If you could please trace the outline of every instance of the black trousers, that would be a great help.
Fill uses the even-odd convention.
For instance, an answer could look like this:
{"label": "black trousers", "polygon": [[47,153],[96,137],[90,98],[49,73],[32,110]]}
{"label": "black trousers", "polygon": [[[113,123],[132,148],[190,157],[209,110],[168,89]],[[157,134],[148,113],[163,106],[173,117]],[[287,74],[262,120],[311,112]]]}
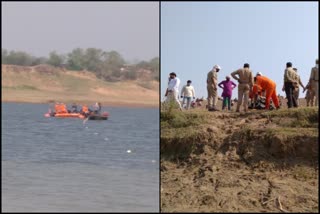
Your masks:
{"label": "black trousers", "polygon": [[288,100],[288,108],[297,107],[298,107],[296,98],[293,96],[294,86],[292,82],[285,82],[285,90],[286,96]]}

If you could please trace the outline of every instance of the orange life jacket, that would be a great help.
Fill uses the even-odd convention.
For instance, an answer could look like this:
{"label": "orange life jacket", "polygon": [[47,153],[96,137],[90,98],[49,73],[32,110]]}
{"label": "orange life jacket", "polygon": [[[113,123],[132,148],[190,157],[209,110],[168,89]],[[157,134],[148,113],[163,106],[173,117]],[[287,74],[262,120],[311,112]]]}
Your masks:
{"label": "orange life jacket", "polygon": [[82,106],[82,112],[86,112],[85,113],[89,112],[89,110],[87,106]]}
{"label": "orange life jacket", "polygon": [[68,112],[67,108],[65,104],[62,104],[61,107],[61,113],[68,113]]}
{"label": "orange life jacket", "polygon": [[56,113],[67,113],[67,111],[68,113],[67,108],[65,104],[57,104],[56,103],[55,108]]}

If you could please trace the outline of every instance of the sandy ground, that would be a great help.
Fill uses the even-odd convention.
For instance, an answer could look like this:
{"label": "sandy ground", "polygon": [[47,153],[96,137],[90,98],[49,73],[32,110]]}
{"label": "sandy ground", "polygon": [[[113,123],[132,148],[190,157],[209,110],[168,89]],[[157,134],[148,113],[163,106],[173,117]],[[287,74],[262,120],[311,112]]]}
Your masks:
{"label": "sandy ground", "polygon": [[[282,209],[291,212],[318,212],[318,171],[311,167],[300,167],[289,170],[279,169],[275,170],[266,170],[262,167],[253,169],[249,166],[244,165],[239,159],[237,155],[226,157],[224,158],[211,152],[209,155],[213,157],[200,157],[196,159],[199,163],[188,166],[186,163],[182,164],[175,164],[168,162],[161,162],[162,167],[161,176],[161,211],[164,212],[280,212],[281,208],[279,201],[282,205]],[[307,178],[302,173],[306,173]]]}
{"label": "sandy ground", "polygon": [[[206,117],[213,121],[200,127],[191,127],[189,132],[197,132],[196,137],[177,137],[173,139],[164,137],[164,133],[171,134],[170,130],[161,130],[161,136],[162,147],[161,152],[161,212],[318,212],[318,188],[319,174],[318,167],[318,128],[291,128],[290,132],[278,124],[290,124],[291,118],[279,117],[270,118],[261,116],[262,110],[254,110],[249,113],[221,112],[208,112]],[[193,152],[185,158],[172,159],[165,156],[163,151],[181,153],[188,151],[188,147],[195,148]],[[196,109],[189,112],[201,112],[206,114],[204,109]],[[266,130],[274,130],[277,134],[272,135]],[[177,133],[178,129],[171,131]],[[300,104],[304,105],[303,100]]]}
{"label": "sandy ground", "polygon": [[[142,81],[110,82],[106,82],[96,78],[91,72],[83,71],[69,71],[62,69],[58,69],[50,66],[44,65],[29,67],[22,66],[2,65],[2,102],[44,103],[55,102],[63,102],[69,104],[74,102],[80,104],[86,104],[90,105],[96,102],[101,102],[103,106],[143,107],[159,108],[159,83],[155,81],[146,82]],[[146,84],[148,88],[138,85],[139,83]]]}

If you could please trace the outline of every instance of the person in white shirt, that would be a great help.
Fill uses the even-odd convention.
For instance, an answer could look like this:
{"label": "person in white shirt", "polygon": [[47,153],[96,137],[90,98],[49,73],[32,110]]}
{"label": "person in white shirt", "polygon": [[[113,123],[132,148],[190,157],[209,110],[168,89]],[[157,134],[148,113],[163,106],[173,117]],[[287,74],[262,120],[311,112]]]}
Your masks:
{"label": "person in white shirt", "polygon": [[186,107],[188,111],[190,108],[191,102],[191,98],[195,99],[195,93],[194,88],[195,87],[191,86],[191,82],[193,81],[189,80],[187,81],[187,85],[183,86],[181,93],[181,98],[183,98],[182,106],[183,105],[184,105],[186,99],[187,101],[187,107]]}
{"label": "person in white shirt", "polygon": [[168,102],[172,102],[177,103],[181,111],[182,109],[182,108],[178,98],[179,92],[180,79],[175,76],[177,75],[173,72],[169,74],[170,76],[168,84],[168,87],[165,96],[167,97],[166,101]]}

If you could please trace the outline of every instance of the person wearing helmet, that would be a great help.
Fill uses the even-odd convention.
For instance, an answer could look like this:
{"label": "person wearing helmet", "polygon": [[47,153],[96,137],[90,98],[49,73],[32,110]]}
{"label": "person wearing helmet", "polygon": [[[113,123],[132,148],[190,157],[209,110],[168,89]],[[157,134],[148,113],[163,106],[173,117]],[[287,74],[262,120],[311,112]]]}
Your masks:
{"label": "person wearing helmet", "polygon": [[219,111],[216,106],[217,104],[218,99],[217,92],[217,83],[218,85],[217,78],[217,74],[221,69],[222,68],[218,65],[215,65],[212,70],[208,72],[207,77],[207,83],[208,101],[208,111]]}
{"label": "person wearing helmet", "polygon": [[276,83],[272,80],[268,78],[265,76],[256,76],[254,79],[255,84],[256,84],[261,87],[261,89],[266,91],[265,109],[269,110],[270,108],[270,101],[272,98],[273,104],[274,104],[276,109],[279,109],[280,107],[278,97],[276,91]]}
{"label": "person wearing helmet", "polygon": [[223,103],[222,110],[224,110],[228,103],[228,109],[230,112],[231,108],[231,103],[232,91],[237,85],[229,79],[231,79],[231,77],[230,76],[226,76],[226,80],[223,81],[218,84],[219,87],[223,89],[222,98],[223,96]]}
{"label": "person wearing helmet", "polygon": [[247,112],[248,108],[249,93],[252,89],[253,85],[253,78],[252,71],[248,68],[250,67],[248,63],[245,63],[243,67],[231,73],[231,76],[239,82],[238,89],[238,100],[237,105],[236,112],[239,112],[240,110],[240,106],[242,105],[242,101],[243,103],[244,111]]}
{"label": "person wearing helmet", "polygon": [[[252,91],[250,91],[251,96],[250,94],[249,97],[250,99],[251,97],[251,100],[253,95],[257,95],[265,97],[266,95],[265,90],[262,90],[261,87],[254,83],[253,88],[252,86]],[[256,75],[257,76],[262,76],[262,73],[261,72],[257,72]]]}

